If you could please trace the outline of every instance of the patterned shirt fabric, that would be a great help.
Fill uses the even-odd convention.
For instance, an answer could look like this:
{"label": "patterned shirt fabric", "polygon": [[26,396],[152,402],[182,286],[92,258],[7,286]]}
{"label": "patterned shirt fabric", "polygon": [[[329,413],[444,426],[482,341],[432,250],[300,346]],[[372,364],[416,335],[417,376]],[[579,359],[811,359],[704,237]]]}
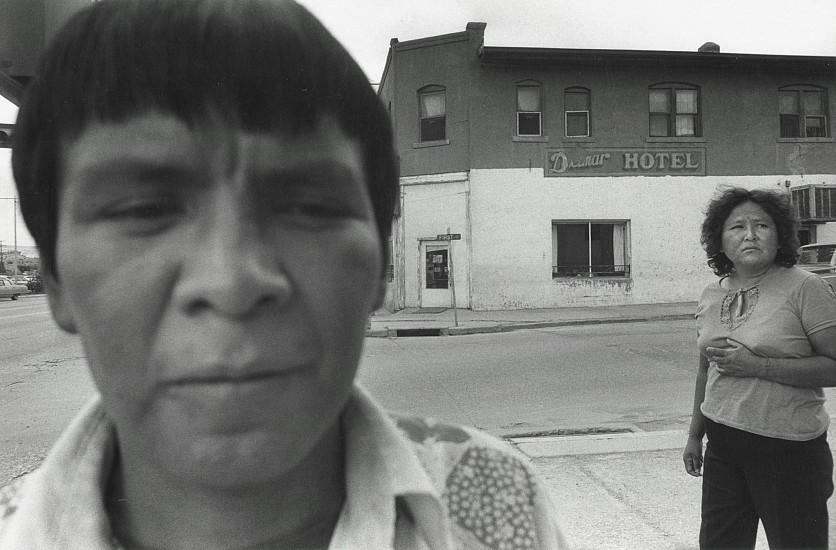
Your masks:
{"label": "patterned shirt fabric", "polygon": [[[808,357],[816,355],[807,336],[836,325],[836,292],[818,276],[796,267],[788,268],[775,266],[756,286],[745,289],[725,289],[720,282],[713,282],[704,289],[697,307],[696,317],[700,352],[705,355],[707,347],[726,347],[726,339],[736,340],[761,357],[784,358]],[[829,424],[829,416],[824,407],[824,393],[822,389],[796,387],[757,377],[737,377],[720,375],[715,367],[709,367],[705,398],[701,410],[706,417],[716,422],[762,436],[799,441],[814,439],[826,431]]]}
{"label": "patterned shirt fabric", "polygon": [[[558,549],[567,547],[554,521],[555,515],[548,492],[523,457],[504,442],[474,429],[438,423],[428,419],[387,413],[362,389],[357,386],[342,416],[346,445],[346,499],[329,546],[331,550],[376,549],[444,549],[475,550]],[[115,432],[97,397],[92,400],[66,430],[39,469],[0,489],[0,550],[58,549],[67,550],[120,550],[105,510],[103,493],[116,456]]]}

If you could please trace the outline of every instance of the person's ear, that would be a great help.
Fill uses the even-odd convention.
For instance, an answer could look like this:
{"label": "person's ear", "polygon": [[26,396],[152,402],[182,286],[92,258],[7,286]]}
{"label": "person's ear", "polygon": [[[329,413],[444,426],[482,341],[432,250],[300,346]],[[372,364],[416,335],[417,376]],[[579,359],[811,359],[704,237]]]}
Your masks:
{"label": "person's ear", "polygon": [[65,331],[71,334],[77,334],[77,328],[61,284],[57,276],[50,270],[43,270],[42,277],[45,288],[48,301],[53,317],[57,324]]}

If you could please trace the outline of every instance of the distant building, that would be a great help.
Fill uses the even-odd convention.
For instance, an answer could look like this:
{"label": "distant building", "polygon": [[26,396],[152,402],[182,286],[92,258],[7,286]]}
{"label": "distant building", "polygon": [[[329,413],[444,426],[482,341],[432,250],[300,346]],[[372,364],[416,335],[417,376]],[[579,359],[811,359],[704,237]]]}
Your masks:
{"label": "distant building", "polygon": [[0,148],[9,148],[11,145],[11,137],[13,133],[17,111],[24,89],[22,84],[8,76],[0,72]]}
{"label": "distant building", "polygon": [[[14,189],[11,172],[10,149],[13,137],[15,120],[25,86],[34,74],[37,63],[47,44],[60,27],[75,11],[97,0],[0,0],[0,192],[0,197],[11,195],[9,191]],[[22,235],[26,230],[22,227],[18,227]]]}
{"label": "distant building", "polygon": [[721,53],[712,42],[693,52],[591,50],[484,46],[485,23],[469,23],[464,32],[401,42],[393,38],[378,93],[391,113],[401,166],[400,208],[394,223],[388,304],[390,308],[450,306],[452,298],[451,268],[458,307],[480,310],[695,301],[703,285],[713,279],[698,241],[704,207],[719,185],[764,187],[792,193],[805,220],[803,238],[812,241],[836,238],[836,183],[836,147],[833,122],[836,58]]}

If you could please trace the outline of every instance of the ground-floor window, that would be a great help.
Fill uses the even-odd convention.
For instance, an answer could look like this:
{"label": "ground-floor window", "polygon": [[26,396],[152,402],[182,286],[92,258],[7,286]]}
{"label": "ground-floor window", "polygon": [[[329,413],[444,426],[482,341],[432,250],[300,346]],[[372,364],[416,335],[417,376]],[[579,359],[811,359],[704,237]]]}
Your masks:
{"label": "ground-floor window", "polygon": [[553,278],[572,277],[630,277],[629,240],[629,222],[621,220],[587,221],[571,221],[553,221],[552,228],[553,267],[552,274]]}

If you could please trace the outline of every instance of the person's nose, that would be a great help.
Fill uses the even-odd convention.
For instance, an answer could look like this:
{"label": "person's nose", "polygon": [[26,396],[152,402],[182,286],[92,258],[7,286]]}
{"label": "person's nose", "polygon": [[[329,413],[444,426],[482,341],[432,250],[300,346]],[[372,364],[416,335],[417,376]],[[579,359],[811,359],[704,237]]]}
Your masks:
{"label": "person's nose", "polygon": [[748,241],[754,241],[758,239],[757,230],[756,226],[753,224],[747,224],[745,227],[745,233],[744,238]]}
{"label": "person's nose", "polygon": [[193,250],[183,252],[191,257],[185,264],[175,291],[175,299],[183,310],[191,315],[211,311],[221,316],[239,318],[246,317],[266,305],[282,307],[290,300],[293,292],[293,284],[274,246],[266,243],[252,214],[241,209],[221,207],[210,223],[195,232]]}

